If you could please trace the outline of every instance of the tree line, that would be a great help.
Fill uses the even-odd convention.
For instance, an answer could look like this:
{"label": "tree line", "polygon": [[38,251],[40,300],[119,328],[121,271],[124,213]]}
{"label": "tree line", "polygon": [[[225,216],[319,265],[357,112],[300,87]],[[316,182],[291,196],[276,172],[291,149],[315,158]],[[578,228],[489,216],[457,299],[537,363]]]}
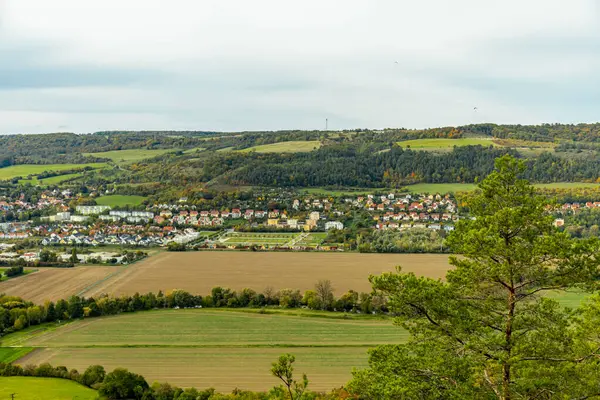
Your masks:
{"label": "tree line", "polygon": [[343,388],[333,390],[329,393],[319,393],[308,390],[308,379],[305,374],[298,381],[294,376],[294,367],[295,357],[290,354],[283,354],[273,363],[270,370],[271,374],[283,383],[265,392],[255,392],[238,389],[234,389],[231,394],[217,393],[214,388],[199,390],[193,387],[183,389],[167,383],[154,382],[151,386],[143,376],[134,373],[122,368],[117,368],[108,373],[102,365],[91,365],[82,374],[75,369],[68,369],[64,366],[53,366],[47,363],[23,366],[7,363],[0,363],[0,376],[7,377],[35,377],[64,379],[74,381],[92,389],[98,390],[98,394],[103,398],[111,400],[124,400],[128,399],[143,400],[281,400],[331,400],[343,398],[351,398],[349,393]]}
{"label": "tree line", "polygon": [[155,309],[192,308],[260,308],[262,312],[268,313],[268,307],[295,308],[305,308],[328,311],[364,313],[383,313],[388,312],[385,297],[368,293],[361,293],[351,290],[337,298],[334,295],[334,290],[331,281],[321,280],[316,283],[314,289],[305,291],[289,289],[275,290],[269,287],[260,293],[248,288],[237,291],[220,287],[213,288],[210,295],[202,296],[194,295],[182,290],[174,290],[167,293],[160,292],[117,297],[101,296],[94,298],[74,296],[54,302],[50,301],[37,305],[18,297],[4,295],[0,295],[0,336],[32,326],[44,323],[95,317]]}

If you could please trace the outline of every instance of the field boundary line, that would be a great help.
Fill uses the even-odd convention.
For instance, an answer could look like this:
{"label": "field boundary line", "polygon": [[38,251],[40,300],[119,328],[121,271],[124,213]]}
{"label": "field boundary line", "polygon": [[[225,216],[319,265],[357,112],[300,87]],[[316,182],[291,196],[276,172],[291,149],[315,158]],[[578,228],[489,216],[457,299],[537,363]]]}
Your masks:
{"label": "field boundary line", "polygon": [[[163,344],[141,344],[137,345],[133,344],[80,345],[48,346],[26,346],[38,349],[101,349],[122,348],[157,349],[161,348],[170,349],[203,348],[282,348],[370,348],[383,344],[380,342],[376,343],[361,343],[339,344],[301,344],[297,343],[293,344],[287,343],[244,344],[183,344],[179,345]],[[393,344],[396,342],[390,342],[387,344]]]}

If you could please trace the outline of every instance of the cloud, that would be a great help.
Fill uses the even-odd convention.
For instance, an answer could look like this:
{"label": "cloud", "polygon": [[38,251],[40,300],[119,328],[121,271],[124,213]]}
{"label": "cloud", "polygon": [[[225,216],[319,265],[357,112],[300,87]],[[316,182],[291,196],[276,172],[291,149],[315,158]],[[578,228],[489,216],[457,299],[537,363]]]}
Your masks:
{"label": "cloud", "polygon": [[[52,131],[63,125],[80,132],[114,129],[192,129],[231,130],[321,128],[328,117],[332,128],[405,126],[423,127],[480,122],[526,123],[591,121],[600,105],[598,68],[600,63],[600,15],[595,1],[530,0],[526,2],[511,0],[490,3],[472,0],[414,2],[404,1],[315,0],[293,3],[272,0],[180,1],[168,3],[159,0],[87,1],[0,0],[0,132]],[[475,104],[481,112],[473,114]]]}

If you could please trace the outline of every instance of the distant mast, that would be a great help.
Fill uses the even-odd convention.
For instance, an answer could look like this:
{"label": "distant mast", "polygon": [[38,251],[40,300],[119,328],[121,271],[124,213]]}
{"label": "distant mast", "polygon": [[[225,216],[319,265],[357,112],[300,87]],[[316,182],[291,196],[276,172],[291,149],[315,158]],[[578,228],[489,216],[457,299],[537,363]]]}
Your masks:
{"label": "distant mast", "polygon": [[325,132],[326,131],[328,131],[328,118],[326,118]]}

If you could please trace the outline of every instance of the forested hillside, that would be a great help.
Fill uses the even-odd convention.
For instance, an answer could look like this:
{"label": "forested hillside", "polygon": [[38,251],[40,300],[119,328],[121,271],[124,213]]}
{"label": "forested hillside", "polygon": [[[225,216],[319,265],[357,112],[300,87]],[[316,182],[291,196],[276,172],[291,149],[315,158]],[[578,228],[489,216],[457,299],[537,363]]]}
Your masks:
{"label": "forested hillside", "polygon": [[[549,124],[535,126],[481,124],[427,129],[403,129],[323,131],[303,131],[297,130],[266,132],[145,131],[139,132],[118,131],[79,135],[70,133],[0,136],[0,163],[3,167],[22,164],[49,164],[105,162],[113,167],[100,168],[75,178],[78,183],[108,184],[144,184],[160,182],[164,185],[180,188],[190,185],[268,186],[277,187],[399,187],[416,183],[474,183],[491,172],[495,158],[507,154],[524,159],[528,167],[524,177],[534,182],[595,182],[600,176],[600,124],[581,124],[577,125]],[[15,173],[6,175],[16,181],[27,176]],[[49,170],[37,178],[55,175]],[[78,172],[78,168],[70,168],[71,172]]]}

